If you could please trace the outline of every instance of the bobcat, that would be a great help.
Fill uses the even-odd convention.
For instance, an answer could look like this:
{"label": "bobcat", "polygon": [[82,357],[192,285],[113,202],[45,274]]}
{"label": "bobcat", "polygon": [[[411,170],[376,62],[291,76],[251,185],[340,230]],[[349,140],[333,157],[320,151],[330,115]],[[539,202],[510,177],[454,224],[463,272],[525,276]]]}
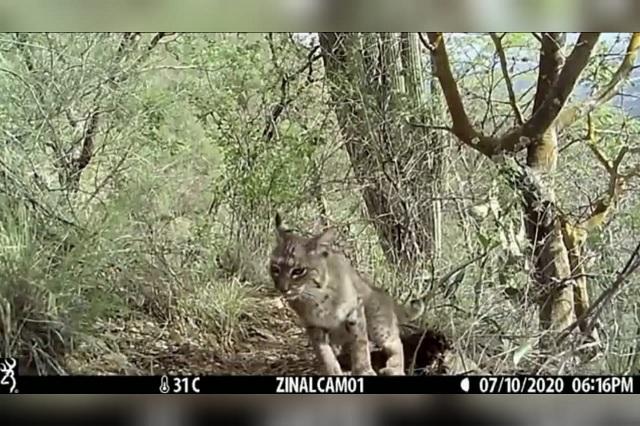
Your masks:
{"label": "bobcat", "polygon": [[[319,362],[327,375],[343,375],[337,356],[345,346],[351,358],[352,375],[374,375],[369,350],[369,340],[379,346],[388,356],[386,366],[378,372],[382,375],[404,375],[404,361],[403,346],[400,338],[399,321],[411,321],[406,311],[397,305],[392,298],[381,289],[374,287],[354,269],[348,259],[341,253],[330,248],[337,232],[332,228],[310,238],[303,237],[285,229],[280,215],[276,214],[275,220],[277,235],[277,244],[271,255],[270,273],[276,287],[283,295],[288,304],[302,320]],[[419,311],[413,313],[412,317],[419,315]]]}

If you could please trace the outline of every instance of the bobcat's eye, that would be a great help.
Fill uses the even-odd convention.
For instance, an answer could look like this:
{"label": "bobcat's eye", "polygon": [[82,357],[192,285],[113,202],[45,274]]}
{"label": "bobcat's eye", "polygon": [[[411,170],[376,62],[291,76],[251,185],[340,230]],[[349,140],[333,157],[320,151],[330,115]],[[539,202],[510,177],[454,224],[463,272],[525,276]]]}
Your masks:
{"label": "bobcat's eye", "polygon": [[305,275],[307,271],[306,268],[295,268],[291,270],[290,274],[292,278],[297,278],[301,277]]}
{"label": "bobcat's eye", "polygon": [[278,265],[274,264],[270,266],[270,271],[272,275],[278,275],[280,271],[280,269]]}

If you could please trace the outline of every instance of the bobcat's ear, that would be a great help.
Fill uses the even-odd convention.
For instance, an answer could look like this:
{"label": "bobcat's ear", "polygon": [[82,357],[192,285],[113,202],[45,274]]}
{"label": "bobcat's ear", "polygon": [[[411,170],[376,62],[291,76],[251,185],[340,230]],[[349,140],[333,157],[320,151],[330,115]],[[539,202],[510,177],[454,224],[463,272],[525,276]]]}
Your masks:
{"label": "bobcat's ear", "polygon": [[318,252],[325,257],[329,255],[330,246],[333,242],[337,236],[337,232],[335,228],[328,228],[323,232],[312,239],[313,250]]}
{"label": "bobcat's ear", "polygon": [[325,229],[328,225],[326,218],[324,216],[320,216],[315,219],[313,223],[313,233],[320,231],[323,229]]}
{"label": "bobcat's ear", "polygon": [[327,245],[332,243],[335,239],[337,235],[337,232],[335,228],[331,227],[322,232],[321,234],[316,237],[317,244],[320,245]]}
{"label": "bobcat's ear", "polygon": [[281,216],[279,212],[276,212],[275,219],[276,237],[277,235],[278,240],[282,240],[287,231],[286,230],[283,226],[283,221]]}

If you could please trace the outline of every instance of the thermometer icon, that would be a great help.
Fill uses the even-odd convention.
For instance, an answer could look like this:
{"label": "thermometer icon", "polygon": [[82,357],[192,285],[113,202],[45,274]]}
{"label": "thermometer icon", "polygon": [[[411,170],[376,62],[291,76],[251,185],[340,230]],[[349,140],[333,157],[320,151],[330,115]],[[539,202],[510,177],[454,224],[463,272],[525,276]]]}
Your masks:
{"label": "thermometer icon", "polygon": [[165,375],[164,374],[161,378],[161,383],[159,388],[160,392],[164,394],[168,393],[170,389],[169,386],[169,380],[167,376]]}

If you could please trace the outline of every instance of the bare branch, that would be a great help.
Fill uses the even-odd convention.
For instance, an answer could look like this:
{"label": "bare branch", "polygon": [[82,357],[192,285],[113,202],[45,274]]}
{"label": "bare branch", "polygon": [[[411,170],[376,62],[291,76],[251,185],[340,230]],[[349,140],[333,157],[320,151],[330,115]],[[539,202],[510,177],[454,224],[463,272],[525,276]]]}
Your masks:
{"label": "bare branch", "polygon": [[453,129],[452,128],[447,126],[429,125],[422,123],[417,122],[410,120],[406,120],[407,124],[413,127],[421,128],[429,130],[440,130],[449,132],[453,133]]}
{"label": "bare branch", "polygon": [[537,39],[540,43],[542,43],[542,39],[541,35],[534,32],[531,33],[533,37]]}
{"label": "bare branch", "polygon": [[619,168],[626,154],[628,153],[629,149],[627,146],[623,146],[620,150],[616,158],[613,162],[612,167],[613,167],[613,171],[617,176],[618,174]]}
{"label": "bare branch", "polygon": [[423,34],[419,32],[417,33],[422,45],[428,50],[433,53],[435,50],[435,46],[425,39]]}
{"label": "bare branch", "polygon": [[[528,146],[529,142],[540,138],[550,127],[562,109],[567,99],[573,90],[578,78],[588,61],[599,37],[599,33],[582,33],[567,60],[555,83],[546,91],[547,95],[544,101],[530,119],[520,126],[500,138],[488,137],[480,133],[473,127],[465,110],[456,81],[452,73],[446,48],[443,33],[427,33],[430,43],[433,47],[433,56],[435,64],[435,73],[440,83],[453,124],[452,131],[462,142],[490,157],[502,152],[515,152]],[[552,37],[553,45],[557,47],[557,39]]]}
{"label": "bare branch", "polygon": [[[95,138],[97,134],[101,115],[100,109],[101,97],[100,90],[95,95],[93,110],[86,115],[89,117],[81,141],[80,153],[78,157],[71,159],[69,174],[74,191],[78,189],[80,179],[84,170],[90,163],[93,157],[94,153]],[[140,33],[123,33],[122,37],[117,49],[116,60],[121,61],[127,56],[127,52],[138,42],[141,36]],[[143,60],[158,44],[164,38],[175,33],[159,32],[152,38],[143,54],[134,60],[128,70],[129,71]],[[122,83],[130,77],[131,73],[122,73],[120,74],[112,74],[108,80],[112,85]]]}
{"label": "bare branch", "polygon": [[541,44],[539,52],[539,63],[538,76],[534,100],[533,113],[539,110],[543,103],[551,93],[551,88],[557,84],[565,59],[562,53],[562,49],[566,41],[566,37],[564,33],[550,32],[546,32],[542,34]]}
{"label": "bare branch", "polygon": [[632,35],[626,49],[625,56],[618,68],[607,85],[595,95],[595,101],[593,107],[596,107],[605,103],[615,95],[618,87],[628,76],[633,68],[637,57],[638,50],[640,47],[640,32],[635,32]]}
{"label": "bare branch", "polygon": [[92,112],[84,133],[80,155],[76,160],[76,172],[81,172],[90,162],[92,158],[94,150],[94,139],[97,133],[99,121],[100,113],[99,111]]}
{"label": "bare branch", "polygon": [[307,83],[312,83],[313,66],[316,61],[322,58],[319,45],[312,48],[307,55],[306,62],[290,73],[283,69],[278,57],[277,50],[273,38],[273,34],[269,33],[266,37],[270,48],[271,60],[275,69],[280,75],[280,96],[279,100],[272,108],[267,118],[267,122],[262,134],[266,141],[271,141],[277,134],[277,125],[279,118],[293,100],[289,95],[289,91],[290,82],[296,79],[303,73],[307,73]]}
{"label": "bare branch", "polygon": [[27,35],[24,33],[16,33],[15,36],[17,43],[18,48],[20,51],[24,60],[26,67],[28,71],[33,73],[35,70],[35,68],[29,47],[27,46],[26,39]]}
{"label": "bare branch", "polygon": [[476,149],[486,155],[491,156],[495,150],[495,140],[482,135],[474,129],[465,110],[456,81],[452,73],[445,45],[445,41],[442,33],[427,33],[431,46],[433,46],[433,56],[435,64],[435,73],[440,83],[448,108],[453,123],[452,132],[464,143]]}
{"label": "bare branch", "polygon": [[626,146],[621,149],[613,162],[597,147],[597,143],[595,137],[595,130],[591,119],[591,115],[587,115],[588,125],[587,145],[592,152],[607,171],[609,178],[607,193],[599,198],[595,204],[589,217],[577,225],[578,228],[588,232],[603,225],[617,207],[618,201],[622,196],[626,189],[627,176],[622,176],[619,172],[620,166],[625,156],[629,150]]}
{"label": "bare branch", "polygon": [[175,35],[175,32],[158,32],[152,39],[147,47],[148,52],[149,51],[156,47],[163,38]]}
{"label": "bare branch", "polygon": [[581,33],[577,42],[558,77],[557,82],[550,89],[548,95],[540,107],[524,125],[514,130],[501,138],[500,149],[506,151],[512,151],[522,143],[521,139],[535,140],[540,138],[549,128],[557,117],[573,90],[578,78],[588,61],[599,37],[600,33]]}
{"label": "bare branch", "polygon": [[500,62],[502,72],[508,93],[509,101],[514,112],[517,124],[522,125],[524,121],[522,115],[518,106],[511,78],[509,74],[507,61],[501,38],[494,32],[489,32],[490,35],[494,43]]}
{"label": "bare branch", "polygon": [[596,145],[595,135],[595,131],[593,125],[590,113],[587,117],[588,128],[587,133],[587,146],[592,152],[598,160],[604,167],[608,173],[613,173],[613,166],[610,161],[606,156]]}
{"label": "bare branch", "polygon": [[627,79],[634,67],[640,45],[640,33],[636,32],[632,34],[626,49],[625,55],[619,66],[608,83],[591,98],[587,101],[581,101],[565,109],[560,115],[557,121],[557,128],[559,131],[569,126],[584,114],[588,114],[611,99],[615,96],[619,88]]}
{"label": "bare branch", "polygon": [[122,57],[126,49],[130,47],[133,43],[139,39],[141,33],[137,32],[126,32],[122,34],[122,38],[117,50],[117,54],[120,59]]}

